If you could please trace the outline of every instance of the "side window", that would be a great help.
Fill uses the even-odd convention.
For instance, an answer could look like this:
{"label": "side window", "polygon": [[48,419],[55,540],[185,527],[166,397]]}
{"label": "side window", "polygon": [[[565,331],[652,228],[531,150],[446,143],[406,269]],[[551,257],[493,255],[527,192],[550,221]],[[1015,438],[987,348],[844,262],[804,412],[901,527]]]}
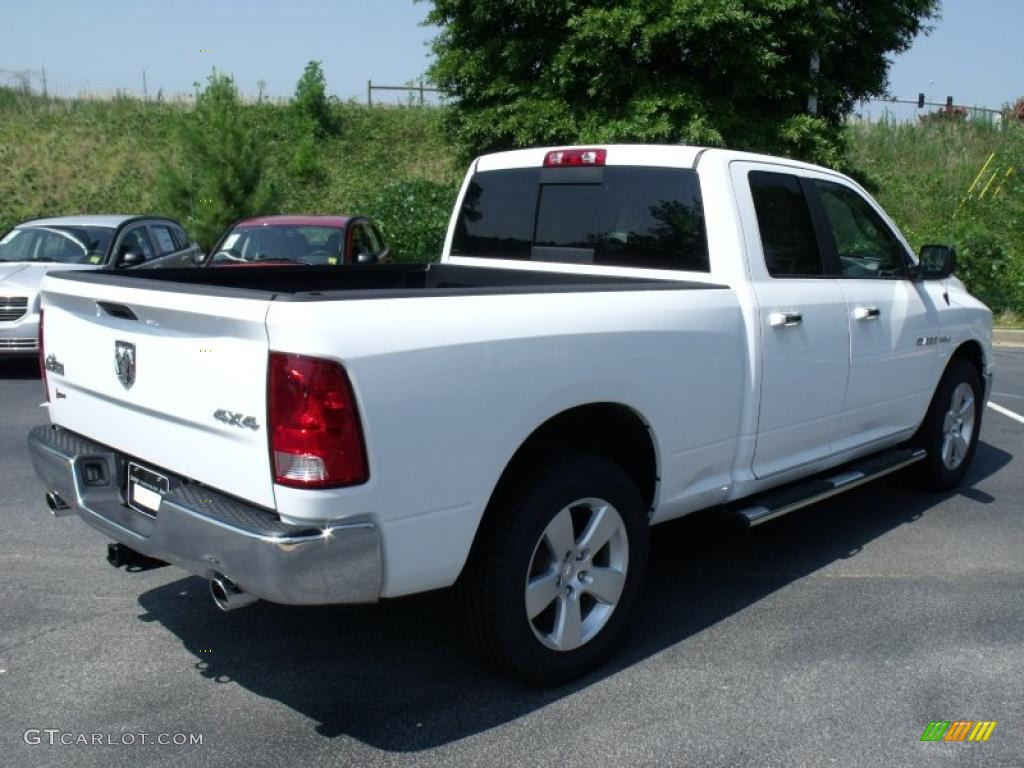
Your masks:
{"label": "side window", "polygon": [[128,231],[122,238],[118,251],[118,260],[120,261],[126,253],[133,252],[142,254],[144,261],[152,260],[155,256],[154,250],[148,235],[144,226],[139,226]]}
{"label": "side window", "polygon": [[190,243],[189,238],[183,230],[176,226],[171,226],[171,231],[178,249],[181,250],[189,247]]}
{"label": "side window", "polygon": [[815,180],[815,184],[828,219],[839,257],[841,276],[848,278],[866,278],[901,277],[906,273],[903,247],[873,208],[854,189],[827,181]]}
{"label": "side window", "polygon": [[353,255],[357,257],[362,254],[371,255],[376,255],[377,251],[374,247],[365,224],[361,222],[354,225],[353,238]]}
{"label": "side window", "polygon": [[149,228],[156,245],[159,255],[165,255],[179,250],[179,246],[176,243],[170,228],[166,225],[160,224],[152,224]]}
{"label": "side window", "polygon": [[384,249],[383,242],[376,227],[368,223],[364,225],[366,230],[368,239],[369,241],[374,255],[380,255]]}
{"label": "side window", "polygon": [[790,174],[772,172],[752,171],[748,176],[758,223],[766,267],[772,277],[811,277],[824,275],[823,263],[808,205],[798,177]]}

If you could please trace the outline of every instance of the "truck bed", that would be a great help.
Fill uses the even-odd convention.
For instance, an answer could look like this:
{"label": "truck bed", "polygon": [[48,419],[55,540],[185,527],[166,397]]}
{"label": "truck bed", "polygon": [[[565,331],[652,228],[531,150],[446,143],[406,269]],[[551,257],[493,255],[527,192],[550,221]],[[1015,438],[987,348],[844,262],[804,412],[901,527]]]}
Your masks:
{"label": "truck bed", "polygon": [[467,295],[628,291],[645,290],[720,289],[727,286],[692,281],[579,274],[518,269],[503,269],[444,264],[397,264],[387,265],[222,267],[201,269],[190,268],[134,271],[97,270],[85,273],[61,273],[52,276],[73,281],[170,291],[188,294],[258,298],[264,300],[305,301]]}

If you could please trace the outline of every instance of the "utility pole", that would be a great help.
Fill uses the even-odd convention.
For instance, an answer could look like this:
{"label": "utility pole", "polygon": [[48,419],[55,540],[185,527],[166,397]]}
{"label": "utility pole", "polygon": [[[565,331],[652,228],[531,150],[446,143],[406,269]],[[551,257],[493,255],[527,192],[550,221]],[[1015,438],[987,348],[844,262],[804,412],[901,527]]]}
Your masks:
{"label": "utility pole", "polygon": [[45,65],[41,70],[42,80],[42,94],[44,99],[48,97],[47,83]]}
{"label": "utility pole", "polygon": [[142,71],[143,95],[144,101],[148,101],[148,91],[147,87],[146,72],[144,68]]}
{"label": "utility pole", "polygon": [[[816,86],[812,84],[811,90],[808,96],[807,107],[808,112],[813,116],[818,115],[818,96]],[[820,70],[820,57],[818,52],[814,51],[811,55],[810,62],[810,72],[812,80],[816,78]]]}
{"label": "utility pole", "polygon": [[367,105],[372,107],[372,79],[368,80],[367,89]]}

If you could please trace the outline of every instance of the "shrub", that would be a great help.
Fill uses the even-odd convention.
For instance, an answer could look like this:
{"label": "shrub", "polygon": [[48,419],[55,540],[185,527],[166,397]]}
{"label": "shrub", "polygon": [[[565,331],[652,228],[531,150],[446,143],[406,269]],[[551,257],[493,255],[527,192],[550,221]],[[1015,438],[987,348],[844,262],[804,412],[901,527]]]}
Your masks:
{"label": "shrub", "polygon": [[368,196],[353,208],[354,212],[368,215],[378,223],[392,250],[393,258],[403,262],[425,262],[438,260],[442,249],[449,219],[458,191],[458,185],[434,182],[424,179],[412,179],[388,184]]}
{"label": "shrub", "polygon": [[306,66],[303,74],[297,83],[292,105],[292,109],[300,118],[311,122],[317,135],[325,136],[336,132],[337,126],[326,91],[326,81],[320,61],[310,61]]}
{"label": "shrub", "polygon": [[1024,263],[1012,253],[998,234],[980,226],[974,226],[961,232],[957,239],[957,275],[977,297],[986,303],[997,315],[1004,312],[1020,312],[1024,307]]}
{"label": "shrub", "polygon": [[195,109],[182,121],[179,139],[183,162],[173,164],[165,158],[161,163],[157,177],[157,193],[161,210],[181,218],[204,249],[210,248],[231,221],[248,216],[274,212],[279,205],[279,192],[267,171],[267,145],[240,99],[233,80],[230,76],[214,71],[208,79],[208,87],[197,95]]}

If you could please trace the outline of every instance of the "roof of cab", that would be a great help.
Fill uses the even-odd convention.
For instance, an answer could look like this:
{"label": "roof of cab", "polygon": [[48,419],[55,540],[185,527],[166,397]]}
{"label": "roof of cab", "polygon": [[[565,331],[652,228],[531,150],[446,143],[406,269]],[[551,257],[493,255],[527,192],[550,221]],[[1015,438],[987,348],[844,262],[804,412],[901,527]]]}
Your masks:
{"label": "roof of cab", "polygon": [[344,228],[354,216],[336,215],[274,215],[250,218],[238,222],[233,226],[241,227],[265,226],[269,227],[278,226],[314,226]]}
{"label": "roof of cab", "polygon": [[38,219],[27,221],[16,226],[22,227],[29,226],[89,226],[115,229],[130,220],[138,218],[155,218],[159,219],[164,217],[141,217],[137,215],[115,214],[105,215],[76,215]]}
{"label": "roof of cab", "polygon": [[477,157],[472,171],[484,171],[539,167],[543,166],[545,157],[549,152],[572,149],[603,149],[607,150],[605,166],[625,165],[679,168],[694,168],[703,155],[714,156],[727,163],[735,161],[763,162],[834,173],[829,169],[792,159],[718,148],[684,145],[656,144],[605,144],[597,142],[592,144],[540,147],[492,153]]}

